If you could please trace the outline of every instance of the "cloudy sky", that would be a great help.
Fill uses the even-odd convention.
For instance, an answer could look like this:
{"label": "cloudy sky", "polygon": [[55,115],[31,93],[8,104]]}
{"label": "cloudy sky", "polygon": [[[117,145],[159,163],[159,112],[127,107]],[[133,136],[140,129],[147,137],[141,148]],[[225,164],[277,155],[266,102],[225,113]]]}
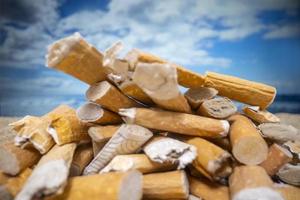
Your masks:
{"label": "cloudy sky", "polygon": [[27,112],[33,114],[42,114],[60,103],[67,103],[76,106],[83,101],[86,85],[68,76],[44,67],[46,47],[54,41],[78,31],[91,43],[102,51],[117,40],[122,40],[128,49],[135,47],[148,51],[185,66],[200,73],[210,70],[271,84],[277,87],[280,94],[300,94],[299,88],[300,84],[300,0],[294,0],[187,0],[94,0],[1,0],[0,15],[0,115],[19,115]]}

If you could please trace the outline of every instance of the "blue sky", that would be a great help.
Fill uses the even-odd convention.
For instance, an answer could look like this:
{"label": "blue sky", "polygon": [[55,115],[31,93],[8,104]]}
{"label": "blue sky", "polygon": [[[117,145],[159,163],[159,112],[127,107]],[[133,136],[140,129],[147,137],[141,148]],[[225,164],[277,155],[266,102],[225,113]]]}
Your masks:
{"label": "blue sky", "polygon": [[300,23],[300,0],[255,0],[251,1],[241,0],[189,0],[185,1],[169,0],[162,1],[156,0],[151,1],[131,0],[93,0],[89,1],[79,0],[2,0],[0,8],[0,115],[6,115],[41,114],[47,112],[59,103],[67,103],[77,107],[84,99],[84,93],[87,88],[85,84],[59,72],[49,69],[44,66],[46,50],[47,46],[59,38],[67,36],[76,31],[80,32],[88,41],[102,51],[117,40],[123,40],[127,51],[133,46],[153,53],[185,66],[200,73],[210,70],[241,77],[270,84],[276,86],[279,94],[300,94]]}

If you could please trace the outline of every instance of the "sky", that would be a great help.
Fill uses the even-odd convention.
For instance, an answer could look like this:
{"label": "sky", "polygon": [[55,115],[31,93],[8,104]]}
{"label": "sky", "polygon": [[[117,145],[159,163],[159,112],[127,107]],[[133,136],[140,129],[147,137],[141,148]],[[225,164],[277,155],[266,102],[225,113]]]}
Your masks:
{"label": "sky", "polygon": [[76,107],[84,101],[84,94],[88,86],[81,82],[60,72],[45,67],[45,55],[49,44],[63,37],[78,32],[89,42],[102,51],[118,40],[123,41],[127,51],[134,47],[150,52],[200,73],[210,70],[272,85],[276,87],[279,94],[300,94],[300,4],[299,0],[184,0],[89,0],[1,0],[0,11],[0,115],[22,115],[27,114],[40,115],[49,111],[60,103],[66,103]]}

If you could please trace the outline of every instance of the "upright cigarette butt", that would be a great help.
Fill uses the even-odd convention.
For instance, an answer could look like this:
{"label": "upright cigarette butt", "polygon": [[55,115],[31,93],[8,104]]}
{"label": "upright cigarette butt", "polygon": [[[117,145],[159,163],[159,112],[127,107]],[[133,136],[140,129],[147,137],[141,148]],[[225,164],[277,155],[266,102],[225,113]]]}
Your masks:
{"label": "upright cigarette butt", "polygon": [[282,143],[290,141],[300,141],[300,132],[298,129],[291,125],[282,124],[278,123],[262,123],[264,124],[260,124],[258,127],[261,132],[263,136],[267,138],[277,142],[278,143]]}
{"label": "upright cigarette butt", "polygon": [[32,171],[30,168],[27,168],[21,172],[18,176],[10,178],[6,184],[5,185],[9,193],[14,197],[19,193],[29,177],[31,175]]}
{"label": "upright cigarette butt", "polygon": [[113,159],[107,166],[100,171],[102,173],[112,172],[115,171],[119,171],[123,172],[135,169],[139,171],[144,174],[147,173],[159,172],[168,171],[176,169],[176,164],[171,162],[167,163],[163,163],[155,162],[151,161],[145,154],[130,154],[128,155],[118,155],[115,157]]}
{"label": "upright cigarette butt", "polygon": [[128,125],[124,124],[118,129],[110,140],[105,145],[102,149],[95,157],[92,161],[85,169],[83,173],[85,175],[98,173],[102,169],[117,155],[134,153],[148,140],[153,136],[152,132],[145,128],[137,125]]}
{"label": "upright cigarette butt", "polygon": [[232,200],[245,200],[256,199],[277,200],[283,200],[280,194],[272,188],[273,183],[269,176],[263,168],[259,166],[240,166],[234,168],[233,174],[229,177],[229,187]]}
{"label": "upright cigarette butt", "polygon": [[[143,176],[143,199],[187,199],[187,198],[189,194],[189,185],[186,174],[184,171],[171,171],[173,172],[168,172],[158,173],[148,174]],[[157,181],[159,180],[164,180],[162,181]]]}
{"label": "upright cigarette butt", "polygon": [[70,179],[67,185],[63,194],[54,196],[47,200],[80,200],[84,199],[93,200],[103,199],[112,200],[140,200],[142,197],[142,176],[140,172],[136,171],[132,171],[124,173],[115,172],[98,175],[82,176],[74,177]]}
{"label": "upright cigarette butt", "polygon": [[230,135],[230,140],[232,147],[232,152],[235,158],[240,162],[247,165],[255,165],[259,164],[264,161],[267,157],[268,153],[268,147],[266,143],[258,131],[253,123],[248,118],[241,115],[235,115],[230,118],[233,122],[231,125],[230,132],[229,137]]}
{"label": "upright cigarette butt", "polygon": [[58,145],[61,145],[73,142],[77,142],[90,139],[89,138],[87,132],[88,126],[84,123],[79,121],[79,120],[76,115],[76,111],[72,108],[66,105],[60,105],[52,111],[48,113],[46,117],[51,119],[51,124],[48,130],[50,134]]}
{"label": "upright cigarette butt", "polygon": [[128,80],[126,81],[125,81],[119,85],[119,89],[126,95],[135,99],[147,105],[152,105],[153,103],[153,102],[149,96],[136,84],[132,81]]}
{"label": "upright cigarette butt", "polygon": [[281,194],[282,197],[286,200],[298,200],[300,195],[300,189],[299,187],[295,187],[287,184],[275,184],[273,185],[273,189],[274,189]]}
{"label": "upright cigarette butt", "polygon": [[267,157],[266,160],[261,163],[260,166],[263,167],[270,176],[275,175],[281,167],[292,160],[292,154],[286,149],[274,143],[269,149],[269,152]]}
{"label": "upright cigarette butt", "polygon": [[208,100],[214,98],[218,93],[218,91],[216,89],[207,87],[200,87],[196,88],[190,88],[190,89],[186,91],[184,95],[193,109],[197,109],[205,100]]}
{"label": "upright cigarette butt", "polygon": [[194,138],[189,140],[187,140],[187,143],[196,147],[197,151],[197,156],[195,160],[193,161],[193,165],[195,169],[199,170],[200,174],[203,170],[207,173],[202,174],[208,178],[213,179],[219,179],[227,177],[231,174],[232,170],[229,162],[230,160],[231,155],[226,151],[204,139],[197,137]]}
{"label": "upright cigarette butt", "polygon": [[[178,76],[178,83],[183,86],[187,88],[196,88],[204,84],[204,77],[201,75],[185,68],[179,65],[175,64],[173,64],[176,68]],[[140,50],[134,49],[136,50],[134,50],[137,57],[136,61],[147,63],[166,63],[168,62],[156,56],[149,53],[143,52]]]}
{"label": "upright cigarette butt", "polygon": [[41,156],[39,152],[33,148],[29,149],[23,149],[19,147],[15,146],[13,142],[9,142],[0,146],[0,170],[5,173],[11,175],[16,175],[20,172],[26,168],[30,167],[37,163]]}
{"label": "upright cigarette butt", "polygon": [[229,200],[229,188],[226,186],[221,185],[210,181],[204,178],[199,178],[189,177],[189,181],[190,185],[189,184],[191,194],[192,194],[202,199],[209,200]]}
{"label": "upright cigarette butt", "polygon": [[177,75],[176,68],[169,64],[165,64],[153,63],[150,64],[146,63],[138,63],[133,74],[133,80],[158,106],[168,110],[183,112],[187,113],[191,113],[191,109],[187,101],[184,96],[180,92],[178,86],[177,79]]}
{"label": "upright cigarette butt", "polygon": [[260,110],[258,106],[247,106],[243,108],[243,111],[247,117],[251,118],[251,119],[260,124],[263,123],[273,123],[280,122],[280,119],[275,115],[271,113],[266,110]]}
{"label": "upright cigarette butt", "polygon": [[227,97],[233,100],[240,101],[240,102],[255,106],[259,106],[262,110],[263,109],[267,108],[273,101],[275,97],[276,93],[276,88],[271,86],[242,79],[236,77],[215,73],[211,72],[207,72],[206,74],[204,86],[208,87],[212,87],[218,90],[219,95]]}
{"label": "upright cigarette butt", "polygon": [[153,137],[143,148],[143,149],[145,153],[152,161],[162,163],[175,163],[178,165],[177,169],[183,169],[189,164],[196,158],[196,148],[192,145],[182,142],[178,140],[166,137],[159,136],[157,137]]}
{"label": "upright cigarette butt", "polygon": [[28,116],[26,116],[20,120],[9,124],[16,133],[15,142],[16,146],[21,146],[26,148],[26,146],[30,146],[29,144],[33,145],[41,154],[44,154],[48,152],[55,144],[55,143],[48,131],[49,125],[50,127],[51,120],[44,118],[47,114],[42,117]]}
{"label": "upright cigarette butt", "polygon": [[112,112],[102,108],[100,105],[91,102],[87,102],[79,107],[76,112],[77,117],[83,122],[86,123],[93,123],[102,125],[111,124],[118,124],[122,122],[122,120],[120,116],[115,113]]}
{"label": "upright cigarette butt", "polygon": [[86,95],[87,99],[104,107],[114,112],[118,112],[120,108],[127,108],[140,106],[134,101],[123,94],[114,86],[108,82],[107,81],[103,81],[98,83],[94,84],[87,90]]}
{"label": "upright cigarette butt", "polygon": [[155,129],[163,131],[168,131],[187,135],[202,136],[215,138],[222,137],[226,136],[229,130],[229,123],[224,120],[219,120],[183,113],[172,112],[140,108],[131,108],[129,109],[120,109],[119,114],[124,117],[124,120],[129,123],[134,123],[148,128]]}
{"label": "upright cigarette butt", "polygon": [[206,100],[202,103],[197,111],[197,113],[203,116],[205,116],[219,119],[223,119],[227,118],[237,112],[237,108],[231,100],[227,98],[223,98],[219,97],[220,98],[209,99],[211,100]]}
{"label": "upright cigarette butt", "polygon": [[289,184],[297,186],[300,186],[300,164],[298,163],[295,165],[288,163],[281,168],[279,170],[276,175],[280,178],[279,179]]}
{"label": "upright cigarette butt", "polygon": [[70,143],[61,146],[55,145],[48,153],[43,156],[39,162],[26,182],[20,193],[16,196],[16,200],[30,200],[35,197],[41,197],[53,194],[62,192],[62,191],[67,180],[69,174],[69,170],[73,156],[76,147],[76,143]]}
{"label": "upright cigarette butt", "polygon": [[46,57],[47,61],[47,66],[54,68],[72,76],[88,84],[93,84],[106,79],[106,72],[102,65],[103,55],[95,48],[84,40],[79,33],[75,33],[75,34],[57,41],[48,47],[48,53]]}
{"label": "upright cigarette butt", "polygon": [[77,176],[81,175],[84,169],[89,163],[93,158],[93,150],[89,143],[85,144],[82,144],[77,147],[75,152],[73,158],[70,169],[70,176]]}

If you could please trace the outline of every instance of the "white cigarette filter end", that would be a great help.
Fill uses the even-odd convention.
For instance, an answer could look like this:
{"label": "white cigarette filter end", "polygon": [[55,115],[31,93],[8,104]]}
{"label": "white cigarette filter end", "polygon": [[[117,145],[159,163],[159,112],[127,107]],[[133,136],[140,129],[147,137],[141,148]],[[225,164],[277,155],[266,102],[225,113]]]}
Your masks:
{"label": "white cigarette filter end", "polygon": [[69,174],[69,170],[73,156],[76,146],[75,142],[74,143],[66,144],[62,146],[55,146],[44,156],[42,158],[37,165],[28,179],[21,191],[16,197],[16,200],[30,200],[36,198],[41,198],[53,194],[62,192],[62,191],[67,180]]}
{"label": "white cigarette filter end", "polygon": [[236,194],[232,199],[233,200],[252,200],[256,199],[271,200],[285,200],[279,193],[267,187],[261,187],[257,188],[253,188],[245,189]]}
{"label": "white cigarette filter end", "polygon": [[288,163],[281,168],[279,170],[276,175],[283,181],[289,184],[297,186],[300,186],[300,165],[299,163],[295,165]]}
{"label": "white cigarette filter end", "polygon": [[178,96],[179,92],[177,80],[177,75],[176,68],[169,64],[165,64],[153,63],[150,64],[146,63],[138,63],[135,70],[132,78],[135,83],[140,87],[151,97],[155,99],[165,99],[163,100],[171,99]]}
{"label": "white cigarette filter end", "polygon": [[137,84],[158,106],[165,109],[170,110],[188,113],[191,113],[191,109],[187,101],[181,93],[180,93],[177,81],[177,73],[176,68],[172,65],[168,63],[164,64],[156,63],[138,63],[132,76],[133,82]]}
{"label": "white cigarette filter end", "polygon": [[91,102],[87,102],[79,107],[76,111],[76,114],[80,121],[87,123],[89,122],[103,125],[110,124],[117,124],[122,122],[122,120],[120,116],[110,111],[106,110],[99,105]]}
{"label": "white cigarette filter end", "polygon": [[85,169],[83,173],[85,175],[98,173],[102,169],[117,155],[135,153],[146,141],[150,139],[153,135],[151,131],[143,127],[137,125],[133,125],[123,124],[115,133],[109,141],[105,145],[97,155],[92,161]]}
{"label": "white cigarette filter end", "polygon": [[197,154],[196,149],[193,145],[190,145],[175,139],[164,137],[156,137],[147,144],[145,145],[143,149],[145,153],[152,161],[162,163],[166,162],[177,163],[178,165],[177,169],[183,169],[195,159]]}
{"label": "white cigarette filter end", "polygon": [[103,66],[108,69],[107,70],[109,74],[110,79],[114,81],[115,83],[119,83],[125,81],[128,77],[127,78],[128,75],[129,65],[126,60],[118,59],[117,57],[119,52],[123,49],[123,45],[121,41],[119,41],[115,43],[110,47],[106,50],[105,49],[103,60]]}
{"label": "white cigarette filter end", "polygon": [[263,136],[277,142],[278,143],[283,143],[289,141],[300,141],[300,132],[298,129],[291,125],[275,123],[263,123],[258,126]]}
{"label": "white cigarette filter end", "polygon": [[73,46],[77,43],[82,39],[83,39],[79,32],[77,32],[70,36],[57,41],[52,44],[48,46],[48,53],[46,56],[46,65],[50,67],[54,67],[69,53]]}

